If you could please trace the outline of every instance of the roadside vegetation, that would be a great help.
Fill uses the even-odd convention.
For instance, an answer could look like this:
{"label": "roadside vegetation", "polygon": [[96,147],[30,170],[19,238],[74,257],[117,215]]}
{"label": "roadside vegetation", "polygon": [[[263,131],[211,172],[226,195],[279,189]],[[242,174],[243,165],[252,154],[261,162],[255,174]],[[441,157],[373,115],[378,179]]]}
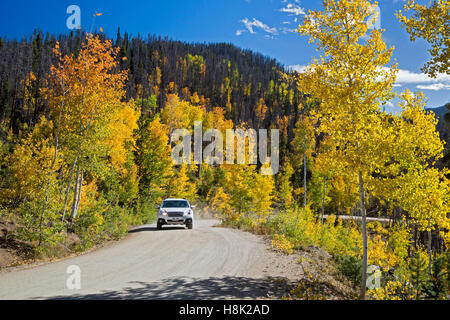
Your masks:
{"label": "roadside vegetation", "polygon": [[[270,236],[274,249],[287,254],[313,246],[330,253],[339,271],[359,292],[360,299],[447,299],[450,293],[449,212],[450,195],[449,172],[443,161],[444,144],[436,130],[437,121],[433,114],[424,112],[426,101],[422,93],[403,92],[400,96],[401,113],[397,115],[381,112],[382,106],[395,96],[396,64],[389,65],[393,50],[384,43],[381,30],[368,30],[367,18],[372,14],[370,1],[326,0],[322,12],[309,12],[297,32],[309,37],[321,56],[302,73],[280,71],[266,84],[240,83],[244,78],[231,62],[222,61],[213,81],[206,81],[208,56],[186,54],[176,60],[177,81],[168,81],[167,58],[157,51],[154,69],[138,79],[137,74],[144,71],[144,60],[132,55],[129,42],[118,39],[116,44],[100,35],[86,34],[78,38],[78,49],[72,53],[56,41],[53,47],[54,62],[45,77],[30,70],[15,82],[13,94],[8,80],[2,78],[0,100],[2,109],[0,128],[0,248],[14,251],[31,259],[66,255],[87,250],[108,240],[122,238],[131,226],[152,222],[156,214],[155,206],[165,197],[180,197],[199,204],[203,211],[213,213],[224,225]],[[176,129],[184,128],[192,132],[195,121],[202,121],[203,130],[214,128],[225,134],[226,129],[275,128],[280,130],[280,172],[275,175],[260,175],[261,165],[191,164],[174,165],[171,156],[176,141],[170,141],[170,134]],[[432,74],[444,70],[441,49],[430,53],[438,55],[426,68]],[[381,285],[367,288],[367,276],[371,282],[376,271]],[[368,216],[389,218],[388,222],[367,222]],[[410,31],[415,25],[412,20],[400,18]],[[306,297],[300,283],[293,296]],[[7,56],[6,46],[0,40],[0,55]],[[439,1],[437,15],[442,14],[446,2]],[[249,110],[235,106],[254,101]],[[419,16],[433,14],[417,6]],[[357,217],[349,220],[340,219],[342,215]],[[212,89],[207,84],[223,81]],[[210,88],[212,96],[205,96]]]}
{"label": "roadside vegetation", "polygon": [[[274,248],[288,254],[311,245],[318,246],[330,252],[338,264],[338,269],[360,288],[360,298],[387,299],[444,299],[449,297],[449,269],[448,234],[449,193],[448,169],[438,169],[435,163],[443,157],[444,144],[436,131],[436,119],[424,111],[425,101],[422,93],[403,92],[400,96],[402,113],[394,115],[382,112],[380,107],[395,95],[392,89],[396,78],[396,64],[387,67],[394,48],[387,48],[381,37],[383,30],[373,30],[367,36],[368,28],[367,19],[371,11],[371,4],[367,1],[331,1],[324,1],[324,12],[308,12],[298,32],[309,37],[321,56],[310,64],[305,71],[287,79],[298,83],[300,90],[309,95],[303,117],[297,124],[292,148],[297,151],[286,163],[278,185],[280,210],[261,219],[253,214],[236,215],[229,212],[225,223],[249,230],[273,235]],[[309,166],[312,175],[309,185],[305,182],[302,190],[296,191],[290,183],[293,171],[291,166],[302,162],[305,169]],[[342,213],[357,215],[359,223],[342,221],[333,215],[324,220],[324,211],[333,203]],[[367,223],[366,216],[370,210],[391,218],[389,225],[383,226],[379,223]],[[367,290],[369,265],[379,269],[380,283]],[[433,7],[438,14],[446,14],[440,2]],[[292,194],[302,194],[304,201],[292,201]],[[402,21],[411,25],[411,20],[406,20],[399,14]],[[424,12],[424,8],[415,6],[419,12]],[[412,2],[407,5],[408,10],[414,7]]]}

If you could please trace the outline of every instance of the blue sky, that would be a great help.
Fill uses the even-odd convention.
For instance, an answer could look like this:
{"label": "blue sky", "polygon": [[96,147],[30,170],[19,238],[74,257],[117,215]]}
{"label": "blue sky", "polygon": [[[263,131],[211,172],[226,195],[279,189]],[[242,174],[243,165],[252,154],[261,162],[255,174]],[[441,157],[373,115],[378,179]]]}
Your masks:
{"label": "blue sky", "polygon": [[[77,5],[81,9],[81,29],[89,30],[92,23],[92,16],[96,11],[103,14],[95,19],[94,29],[102,28],[108,36],[115,37],[119,26],[123,32],[144,37],[149,34],[167,36],[172,39],[193,42],[228,42],[242,48],[247,48],[275,58],[284,65],[299,68],[308,64],[316,53],[313,46],[308,44],[308,39],[293,32],[307,10],[320,8],[322,1],[314,0],[179,0],[165,1],[161,0],[131,1],[104,0],[90,1],[81,0],[23,1],[3,2],[0,14],[0,36],[10,38],[19,38],[30,35],[35,28],[54,33],[69,33],[66,22],[70,15],[66,13],[68,5]],[[422,90],[428,99],[427,107],[441,106],[450,100],[450,77],[442,75],[436,79],[431,79],[421,73],[420,69],[428,59],[427,44],[420,39],[410,43],[409,36],[393,14],[402,7],[406,0],[379,0],[381,27],[386,30],[383,36],[388,46],[395,46],[393,57],[398,61],[400,70],[396,90],[401,92],[407,88],[413,91]],[[397,111],[394,100],[394,106],[387,106],[386,110]]]}

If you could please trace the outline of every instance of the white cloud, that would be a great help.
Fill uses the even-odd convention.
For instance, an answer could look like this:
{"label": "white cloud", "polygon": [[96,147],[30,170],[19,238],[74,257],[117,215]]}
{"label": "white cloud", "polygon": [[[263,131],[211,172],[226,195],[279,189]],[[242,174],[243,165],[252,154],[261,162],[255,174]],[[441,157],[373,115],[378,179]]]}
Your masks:
{"label": "white cloud", "polygon": [[431,90],[435,91],[442,90],[450,90],[450,84],[438,83],[434,84],[428,85],[417,85],[416,88],[423,90]]}
{"label": "white cloud", "polygon": [[[450,75],[444,74],[438,74],[436,78],[432,78],[427,75],[423,73],[418,73],[412,72],[408,70],[403,69],[399,69],[397,76],[395,87],[401,87],[405,85],[416,85],[416,89],[427,90],[435,90],[433,91],[442,90],[450,90]],[[388,68],[383,68],[384,70],[388,70]]]}
{"label": "white cloud", "polygon": [[281,27],[281,30],[280,28],[281,33],[285,34],[290,33],[292,33],[296,31],[296,29],[294,28]]}
{"label": "white cloud", "polygon": [[293,14],[297,16],[299,15],[303,15],[305,14],[304,9],[300,7],[301,6],[294,4],[290,3],[284,8],[280,9],[281,13],[282,12]]}
{"label": "white cloud", "polygon": [[397,82],[400,83],[431,83],[446,82],[450,82],[450,75],[442,74],[438,74],[436,78],[432,78],[425,74],[421,73],[417,73],[411,72],[407,70],[401,69],[399,69],[399,71],[397,75]]}
{"label": "white cloud", "polygon": [[237,35],[235,36],[239,36],[243,33],[247,31],[245,30],[239,29],[241,30],[237,30],[235,34]]}
{"label": "white cloud", "polygon": [[[402,87],[406,85],[415,85],[416,88],[422,90],[431,90],[435,91],[444,90],[450,90],[450,75],[444,74],[438,74],[436,78],[432,78],[425,74],[412,72],[404,69],[399,69],[394,87]],[[299,72],[303,72],[308,66],[304,65],[297,64],[288,66],[288,69]],[[385,67],[384,70],[388,71],[389,69]]]}
{"label": "white cloud", "polygon": [[292,65],[288,66],[288,69],[290,69],[294,71],[301,72],[303,72],[306,68],[307,66],[306,65],[302,65],[296,64],[297,65]]}
{"label": "white cloud", "polygon": [[[256,33],[253,28],[260,28],[264,31],[270,34],[274,35],[278,35],[278,31],[277,28],[273,27],[272,28],[260,21],[254,18],[251,22],[246,18],[240,21],[244,24],[247,29],[251,34],[255,34]],[[241,31],[240,34],[242,33]]]}

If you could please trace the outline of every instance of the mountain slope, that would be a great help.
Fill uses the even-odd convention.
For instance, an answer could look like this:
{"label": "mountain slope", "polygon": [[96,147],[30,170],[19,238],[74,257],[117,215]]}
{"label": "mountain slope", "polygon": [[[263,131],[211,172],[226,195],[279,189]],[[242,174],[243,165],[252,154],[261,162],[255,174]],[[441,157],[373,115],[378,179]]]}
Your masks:
{"label": "mountain slope", "polygon": [[[152,95],[156,95],[158,108],[164,107],[167,92],[176,93],[186,99],[196,91],[207,107],[219,106],[225,108],[227,117],[237,123],[246,122],[254,126],[268,127],[272,124],[286,123],[290,133],[298,114],[298,106],[304,98],[294,84],[285,84],[281,78],[285,68],[275,60],[249,50],[243,50],[227,43],[187,43],[154,36],[150,36],[146,39],[121,34],[119,29],[116,39],[111,39],[115,45],[120,47],[120,69],[129,70],[129,79],[127,83],[127,98],[133,98],[139,101]],[[79,32],[56,36],[36,31],[28,39],[16,40],[0,39],[0,121],[9,118],[11,127],[15,133],[19,130],[21,123],[34,124],[47,110],[46,103],[40,95],[39,88],[46,86],[45,77],[51,65],[57,63],[52,50],[58,40],[64,54],[77,54],[85,37]],[[32,72],[34,78],[28,88],[24,85]]]}
{"label": "mountain slope", "polygon": [[441,139],[445,141],[448,145],[450,142],[450,132],[447,124],[444,118],[446,113],[450,112],[450,108],[449,108],[445,105],[440,107],[434,108],[429,108],[425,110],[428,111],[433,111],[438,119],[438,122],[437,129],[439,132]]}

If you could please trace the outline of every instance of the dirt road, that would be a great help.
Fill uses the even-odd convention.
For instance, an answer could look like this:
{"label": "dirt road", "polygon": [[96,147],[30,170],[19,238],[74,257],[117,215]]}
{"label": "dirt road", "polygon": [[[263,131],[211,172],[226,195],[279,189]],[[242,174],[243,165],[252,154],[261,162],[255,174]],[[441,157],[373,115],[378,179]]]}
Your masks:
{"label": "dirt road", "polygon": [[[182,227],[165,227],[159,232],[154,225],[146,225],[132,230],[126,239],[87,254],[39,266],[15,269],[0,274],[0,299],[163,299],[255,299],[267,297],[268,292],[275,292],[278,281],[267,282],[267,277],[285,277],[278,270],[289,271],[292,277],[298,277],[298,269],[294,270],[278,265],[283,263],[283,258],[270,250],[262,238],[252,234],[232,229],[214,227],[215,220],[197,220],[193,230],[187,230]],[[81,289],[68,289],[66,283],[69,276],[66,269],[72,265],[79,266],[81,273]]]}

